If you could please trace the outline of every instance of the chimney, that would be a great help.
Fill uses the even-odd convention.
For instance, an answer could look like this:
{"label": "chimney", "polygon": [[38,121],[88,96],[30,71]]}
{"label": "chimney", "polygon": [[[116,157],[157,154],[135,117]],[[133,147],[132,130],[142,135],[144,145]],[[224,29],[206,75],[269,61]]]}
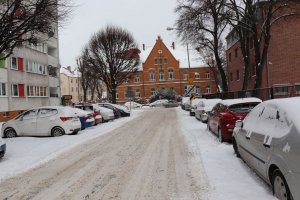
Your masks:
{"label": "chimney", "polygon": [[172,47],[174,51],[175,49],[175,44],[176,43],[172,42]]}
{"label": "chimney", "polygon": [[145,50],[145,44],[142,44],[142,48],[144,52]]}

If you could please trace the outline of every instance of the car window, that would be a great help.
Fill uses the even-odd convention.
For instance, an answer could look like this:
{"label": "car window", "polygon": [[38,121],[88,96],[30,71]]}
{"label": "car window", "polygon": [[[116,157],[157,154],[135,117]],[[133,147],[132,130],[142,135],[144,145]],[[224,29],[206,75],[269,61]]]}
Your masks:
{"label": "car window", "polygon": [[276,121],[277,109],[269,105],[266,105],[262,112],[262,113],[259,114],[261,115],[260,118],[259,123],[255,124],[254,125],[259,132],[265,135],[271,135],[274,130]]}
{"label": "car window", "polygon": [[257,124],[260,119],[261,121],[261,117],[263,112],[265,108],[265,106],[259,106],[257,107],[256,107],[250,112],[249,113],[245,118],[243,122],[244,125],[243,125],[246,130],[252,130]]}
{"label": "car window", "polygon": [[275,137],[281,137],[289,133],[291,126],[291,122],[292,124],[291,120],[290,122],[287,116],[287,113],[282,111],[283,110],[277,109],[276,108],[277,112],[276,110],[275,128],[276,131],[274,131],[272,136]]}
{"label": "car window", "polygon": [[41,117],[47,117],[52,116],[57,114],[59,112],[55,109],[39,109],[39,111],[38,116]]}
{"label": "car window", "polygon": [[231,112],[238,113],[243,113],[247,112],[246,113],[251,111],[258,103],[243,103],[241,104],[235,104],[230,106],[229,109]]}
{"label": "car window", "polygon": [[30,110],[25,112],[22,116],[21,118],[24,120],[35,118],[37,114],[37,110],[35,108],[34,110]]}

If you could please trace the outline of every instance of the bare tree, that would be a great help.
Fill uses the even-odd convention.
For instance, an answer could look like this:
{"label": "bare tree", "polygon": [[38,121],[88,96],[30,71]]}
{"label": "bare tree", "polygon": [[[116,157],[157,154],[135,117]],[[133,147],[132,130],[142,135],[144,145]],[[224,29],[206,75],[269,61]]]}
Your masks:
{"label": "bare tree", "polygon": [[223,91],[228,91],[227,76],[224,69],[226,64],[225,59],[222,59],[222,55],[224,55],[224,51],[223,44],[224,36],[227,25],[227,13],[225,7],[226,0],[182,0],[178,2],[178,5],[175,11],[179,14],[176,24],[178,30],[178,34],[182,39],[186,39],[190,41],[199,52],[202,52],[202,56],[206,57],[212,54],[214,55],[215,66],[217,67],[217,70],[220,75]]}
{"label": "bare tree", "polygon": [[71,8],[70,1],[66,0],[0,0],[0,59],[8,57],[18,45],[22,43],[27,41],[31,43],[36,44],[48,38],[43,37],[42,34],[46,34],[50,37],[54,35],[53,29],[53,25],[61,24],[66,18],[70,12]]}
{"label": "bare tree", "polygon": [[[248,80],[250,68],[250,44],[253,44],[254,54],[254,58],[256,77],[255,82],[254,89],[258,89],[261,88],[262,80],[262,74],[264,66],[266,61],[270,43],[271,37],[271,26],[279,20],[296,14],[292,8],[293,7],[288,5],[296,0],[270,0],[266,1],[252,0],[229,0],[227,6],[231,11],[232,15],[230,19],[235,31],[238,33],[239,39],[240,44],[243,56],[244,68],[244,74],[243,91],[247,90],[248,86]],[[259,90],[254,90],[254,95],[259,95]]]}
{"label": "bare tree", "polygon": [[97,76],[100,80],[104,82],[106,86],[108,91],[112,96],[112,102],[116,104],[116,90],[118,86],[125,82],[129,75],[137,71],[139,62],[139,55],[140,51],[138,50],[137,45],[132,35],[127,31],[119,27],[113,26],[108,26],[103,30],[101,30],[94,35],[91,39],[89,43],[88,50],[89,58],[88,60]]}
{"label": "bare tree", "polygon": [[77,59],[77,64],[78,70],[80,73],[80,82],[83,92],[83,101],[86,102],[87,100],[87,93],[89,86],[89,77],[91,73],[89,67],[87,55],[87,49],[84,49],[81,56]]}

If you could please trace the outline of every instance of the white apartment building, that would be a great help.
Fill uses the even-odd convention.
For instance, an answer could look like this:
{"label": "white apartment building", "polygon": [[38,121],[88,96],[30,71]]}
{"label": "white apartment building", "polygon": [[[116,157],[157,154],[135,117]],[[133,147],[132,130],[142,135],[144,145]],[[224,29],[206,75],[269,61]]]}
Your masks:
{"label": "white apartment building", "polygon": [[71,95],[72,97],[73,98],[69,101],[75,103],[81,102],[83,97],[82,93],[82,88],[80,82],[80,76],[78,71],[77,70],[71,71],[71,68],[69,67],[66,69],[61,69],[60,77],[61,87],[61,93],[62,97],[68,95],[66,96]]}
{"label": "white apartment building", "polygon": [[57,105],[61,104],[59,69],[60,68],[59,59],[58,30],[57,32],[57,26],[53,28],[54,36],[46,39],[43,43],[35,45],[27,43],[24,43],[19,46],[10,57],[5,60],[0,61],[0,121],[4,121],[16,115],[20,111],[40,106]]}

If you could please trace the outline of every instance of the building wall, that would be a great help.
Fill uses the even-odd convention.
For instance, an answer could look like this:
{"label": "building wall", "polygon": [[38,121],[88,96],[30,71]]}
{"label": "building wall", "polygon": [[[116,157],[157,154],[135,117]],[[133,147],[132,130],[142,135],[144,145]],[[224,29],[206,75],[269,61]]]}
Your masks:
{"label": "building wall", "polygon": [[[60,105],[60,88],[59,73],[58,34],[56,30],[54,36],[50,40],[36,46],[24,42],[22,45],[15,49],[12,55],[4,61],[0,61],[0,81],[1,85],[0,94],[0,121],[4,120],[4,121],[8,120],[17,115],[21,111],[33,108],[33,107],[55,105]],[[3,92],[3,88],[5,88],[5,95]],[[54,30],[58,28],[54,26]]]}
{"label": "building wall", "polygon": [[[217,86],[216,86],[212,71],[209,67],[193,67],[189,69],[187,68],[180,68],[178,59],[173,56],[169,50],[159,36],[154,46],[149,55],[146,59],[142,66],[143,70],[140,71],[135,74],[132,74],[127,82],[117,88],[118,97],[117,102],[122,104],[130,99],[125,95],[129,87],[133,93],[133,97],[138,98],[148,99],[151,95],[151,91],[160,88],[173,88],[178,95],[183,95],[187,86],[189,85],[187,77],[183,74],[190,74],[190,77],[194,77],[194,81],[193,84],[200,89],[202,94],[207,94],[207,87],[211,88],[210,89],[210,93],[215,93],[217,90]],[[168,71],[173,69],[174,75],[173,79],[169,79]],[[159,80],[159,74],[162,69],[164,73],[164,80]],[[156,77],[152,80],[150,78],[150,72],[153,71]],[[195,73],[200,73],[200,78],[198,79],[195,78]],[[135,76],[139,75],[138,76],[140,80],[139,82],[135,82]],[[136,95],[136,91],[138,88],[140,92],[140,96]],[[208,80],[205,76],[205,73],[209,73],[209,77]]]}
{"label": "building wall", "polygon": [[[262,88],[284,86],[291,86],[300,84],[300,18],[295,16],[280,20],[273,24],[271,31],[271,39],[269,48],[268,59],[263,65]],[[226,53],[227,54],[229,91],[237,91],[242,90],[243,66],[241,50],[238,41],[236,43],[229,47]],[[254,63],[254,53],[252,49],[250,58],[251,64],[249,83],[249,89],[253,89],[256,76],[253,71]],[[288,3],[288,4],[300,13],[300,3],[296,1]],[[236,78],[236,71],[240,70],[240,82]],[[235,59],[235,49],[238,48],[238,57]],[[231,72],[233,75],[233,80],[230,79]],[[229,59],[231,53],[231,62]]]}

